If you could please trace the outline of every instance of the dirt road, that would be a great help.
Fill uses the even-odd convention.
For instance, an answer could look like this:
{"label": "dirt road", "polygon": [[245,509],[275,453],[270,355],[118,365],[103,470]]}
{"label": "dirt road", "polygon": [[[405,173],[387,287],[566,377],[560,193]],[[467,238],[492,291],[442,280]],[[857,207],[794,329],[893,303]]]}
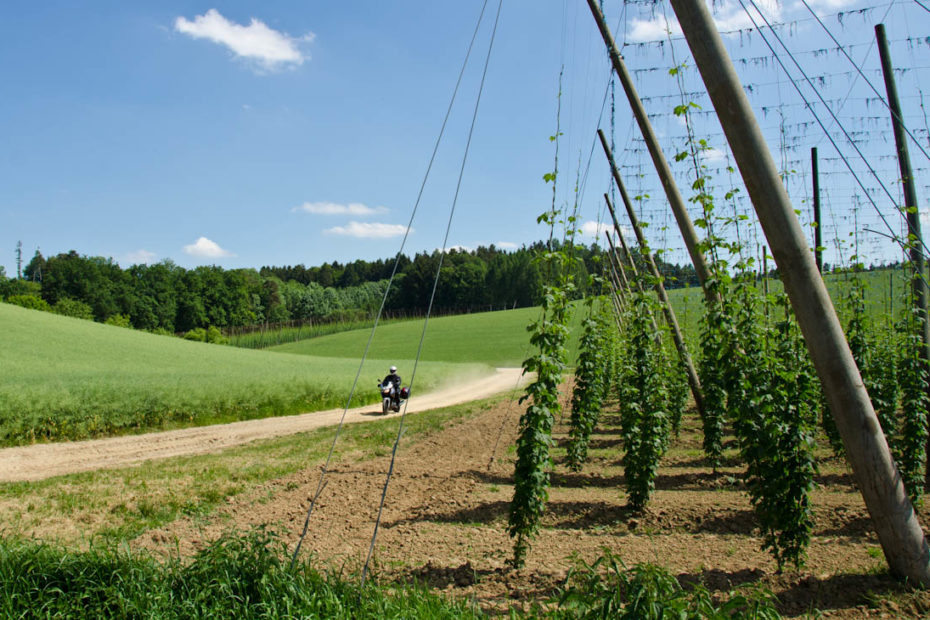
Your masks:
{"label": "dirt road", "polygon": [[[65,474],[136,464],[149,460],[213,452],[252,441],[303,432],[338,423],[344,412],[338,409],[291,416],[271,418],[145,434],[84,441],[34,445],[0,450],[0,481],[34,481]],[[408,414],[480,399],[516,387],[521,380],[522,368],[499,368],[495,374],[419,396],[409,400]],[[349,409],[345,416],[345,424],[372,420],[372,414],[380,414],[380,405]]]}

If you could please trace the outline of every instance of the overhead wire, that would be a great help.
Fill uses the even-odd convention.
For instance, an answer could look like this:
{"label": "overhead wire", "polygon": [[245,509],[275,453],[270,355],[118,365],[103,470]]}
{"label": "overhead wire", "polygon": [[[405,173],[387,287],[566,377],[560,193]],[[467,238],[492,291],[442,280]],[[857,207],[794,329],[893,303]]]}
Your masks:
{"label": "overhead wire", "polygon": [[[441,273],[442,265],[448,244],[448,240],[460,192],[466,164],[472,140],[478,112],[498,27],[503,1],[499,2],[477,95],[468,136],[463,155],[456,187],[449,215],[429,303],[409,385],[412,390],[427,331],[429,321]],[[392,454],[382,493],[372,538],[362,573],[361,584],[365,584],[379,529],[388,490],[396,461],[397,451],[403,434],[405,418],[407,413],[409,399],[405,404],[400,420],[398,431],[392,450]]]}
{"label": "overhead wire", "polygon": [[403,251],[407,241],[440,145],[458,93],[488,2],[484,1],[449,103],[416,199],[400,247],[396,256],[393,268],[359,365],[353,384],[326,460],[322,469],[318,483],[307,512],[303,529],[291,559],[290,567],[293,568],[308,530],[311,516],[317,501],[327,483],[326,477],[349,407],[351,403],[376,330],[385,307],[388,296],[395,278]]}
{"label": "overhead wire", "polygon": [[861,68],[849,55],[835,37],[832,32],[820,19],[808,3],[807,0],[800,0],[808,10],[816,19],[823,29],[837,46],[859,75],[876,95],[881,102],[898,122],[920,151],[927,159],[930,159],[930,154],[927,153],[917,139],[905,125],[903,118],[892,109],[889,103],[877,89],[863,72]]}
{"label": "overhead wire", "polygon": [[[738,0],[749,18],[757,28],[760,36],[770,49],[784,72],[789,76],[789,80],[796,90],[841,157],[853,176],[866,194],[869,201],[888,230],[893,234],[894,230],[869,194],[861,180],[852,168],[848,161],[801,90],[797,83],[791,76],[778,54],[767,38],[746,6],[744,0]],[[893,204],[897,205],[897,201],[883,183],[853,139],[848,134],[842,124],[824,100],[818,89],[811,82],[809,78],[793,56],[788,48],[768,22],[767,18],[759,9],[754,0],[747,0],[753,7],[783,48],[798,70],[821,101],[845,135],[881,188]],[[926,254],[928,250],[926,243],[921,240],[921,244]]]}

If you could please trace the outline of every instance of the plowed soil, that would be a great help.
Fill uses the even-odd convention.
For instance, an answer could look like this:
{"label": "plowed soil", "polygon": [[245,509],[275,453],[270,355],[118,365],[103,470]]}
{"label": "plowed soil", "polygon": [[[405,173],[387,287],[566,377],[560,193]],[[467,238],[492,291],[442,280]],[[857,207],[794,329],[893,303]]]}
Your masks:
{"label": "plowed soil", "polygon": [[[640,562],[653,562],[670,570],[683,583],[703,582],[712,592],[725,592],[747,583],[759,583],[776,593],[782,614],[800,617],[819,609],[826,617],[923,617],[930,609],[928,594],[911,591],[889,577],[869,517],[844,462],[824,456],[814,497],[816,525],[805,568],[777,575],[775,562],[761,547],[752,509],[739,477],[743,469],[735,460],[714,473],[703,463],[698,422],[692,413],[662,464],[656,490],[645,513],[634,514],[626,507],[617,418],[606,411],[591,444],[591,460],[581,474],[569,473],[561,462],[565,451],[557,446],[550,498],[540,534],[534,541],[525,569],[517,571],[508,566],[512,542],[506,531],[508,505],[512,492],[513,450],[521,407],[507,399],[479,414],[400,449],[388,490],[375,550],[375,574],[381,582],[419,580],[436,589],[473,600],[481,607],[497,612],[553,597],[577,558],[592,562],[606,546],[630,567]],[[301,554],[312,554],[320,564],[358,570],[367,555],[390,458],[337,463],[327,474],[327,484],[315,507]],[[233,498],[208,520],[183,519],[140,537],[134,545],[166,553],[190,553],[228,529],[267,525],[284,534],[292,550],[300,535],[312,494],[322,472],[315,467]],[[562,423],[555,429],[557,442],[564,442],[568,428]]]}

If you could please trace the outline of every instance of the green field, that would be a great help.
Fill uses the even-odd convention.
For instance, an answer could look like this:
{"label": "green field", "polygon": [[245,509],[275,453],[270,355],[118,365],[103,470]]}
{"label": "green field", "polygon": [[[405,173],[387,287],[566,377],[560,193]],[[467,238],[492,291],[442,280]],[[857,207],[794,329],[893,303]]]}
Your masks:
{"label": "green field", "polygon": [[[526,326],[539,317],[539,307],[436,318],[430,320],[421,360],[448,362],[475,362],[501,367],[518,366],[531,354]],[[370,328],[363,328],[282,345],[265,350],[305,355],[350,358],[360,356],[369,337]],[[861,273],[867,289],[867,311],[876,320],[886,322],[900,311],[904,283],[901,271],[881,270]],[[423,325],[422,319],[379,326],[372,343],[370,355],[380,359],[402,358],[411,359],[415,357]],[[686,339],[696,350],[699,338],[699,323],[703,310],[703,294],[698,287],[669,290],[669,296]],[[849,276],[845,274],[827,274],[826,283],[842,317],[843,313],[842,296],[849,287]],[[572,334],[569,345],[569,359],[572,364],[577,354],[578,327],[586,312],[581,304],[575,303],[571,326]],[[769,279],[769,290],[773,293],[783,290],[780,280]],[[664,320],[659,316],[659,324],[664,326]],[[762,284],[760,280],[757,285],[761,290]],[[889,293],[893,285],[894,295]]]}
{"label": "green field", "polygon": [[[181,340],[0,304],[0,329],[4,344],[0,351],[0,446],[47,440],[71,439],[287,414],[344,406],[357,371],[361,351],[332,359],[271,353]],[[435,388],[447,378],[489,371],[486,366],[426,362],[419,369],[417,381],[420,391]],[[373,383],[384,375],[389,361],[372,358],[363,370],[354,406],[377,401]],[[398,356],[389,359],[403,368],[413,364]]]}
{"label": "green field", "polygon": [[[371,329],[348,331],[258,351],[179,340],[0,304],[0,329],[5,342],[0,354],[0,446],[48,440],[71,439],[295,413],[344,406]],[[531,353],[526,327],[540,315],[538,307],[436,318],[429,323],[417,378],[418,389],[432,389],[449,377],[488,371],[488,366],[519,366]],[[382,377],[391,363],[398,365],[401,375],[409,381],[423,326],[422,319],[380,325],[373,340],[355,404],[374,402],[373,382]],[[903,287],[902,271],[883,270],[861,274],[867,285],[867,311],[881,325],[900,313]],[[701,290],[694,288],[669,291],[687,341],[697,352],[698,324],[703,309]],[[579,324],[586,310],[576,302],[569,346],[570,364],[575,360]],[[849,276],[830,274],[826,283],[837,301],[849,287]],[[780,281],[770,280],[771,291],[781,290]]]}
{"label": "green field", "polygon": [[[454,363],[470,362],[502,367],[519,367],[530,354],[528,325],[539,318],[540,308],[530,308],[434,318],[429,321],[421,360]],[[358,356],[363,350],[370,334],[370,327],[278,346],[267,350],[315,356],[348,357]],[[397,357],[404,359],[415,359],[424,323],[421,319],[379,326],[372,342],[370,356],[382,359]],[[584,313],[584,307],[576,302],[572,319],[572,336],[569,343],[570,357],[573,361],[577,349],[578,327]],[[406,376],[402,364],[401,376]]]}

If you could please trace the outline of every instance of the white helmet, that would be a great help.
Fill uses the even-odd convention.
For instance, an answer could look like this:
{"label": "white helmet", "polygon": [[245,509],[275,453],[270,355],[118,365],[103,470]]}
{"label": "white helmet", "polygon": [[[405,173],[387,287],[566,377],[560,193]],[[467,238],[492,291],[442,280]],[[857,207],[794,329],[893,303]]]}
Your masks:
{"label": "white helmet", "polygon": [[389,370],[389,371],[393,373],[397,371],[397,367],[395,366],[391,366]]}

